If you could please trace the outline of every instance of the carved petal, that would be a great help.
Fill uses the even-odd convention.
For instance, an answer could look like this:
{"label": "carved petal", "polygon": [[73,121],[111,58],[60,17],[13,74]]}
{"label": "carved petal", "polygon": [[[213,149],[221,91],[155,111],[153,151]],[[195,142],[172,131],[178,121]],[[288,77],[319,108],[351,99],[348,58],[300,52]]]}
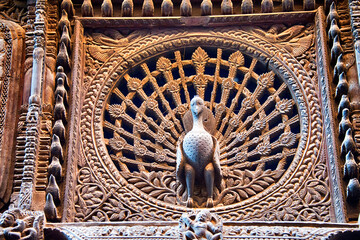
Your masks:
{"label": "carved petal", "polygon": [[130,78],[128,81],[128,85],[127,83],[128,88],[130,91],[134,91],[138,90],[141,86],[141,80],[137,78]]}
{"label": "carved petal", "polygon": [[265,73],[261,75],[260,76],[258,79],[258,83],[260,86],[267,87],[271,87],[273,85],[275,74],[272,72],[267,72],[269,73]]}
{"label": "carved petal", "polygon": [[197,74],[199,74],[204,73],[205,67],[205,65],[209,59],[209,57],[207,53],[200,47],[198,47],[195,51],[192,56],[192,60],[196,68]]}
{"label": "carved petal", "polygon": [[229,62],[232,64],[236,65],[237,67],[240,66],[244,65],[244,58],[242,54],[238,51],[236,52],[231,54],[229,58]]}
{"label": "carved petal", "polygon": [[283,99],[276,103],[276,108],[280,113],[285,114],[283,113],[288,113],[291,109],[293,104],[293,100],[285,99]]}
{"label": "carved petal", "polygon": [[295,142],[296,140],[296,136],[295,134],[291,132],[286,132],[288,133],[282,133],[279,138],[279,140],[280,144],[285,146],[288,147],[292,146]]}
{"label": "carved petal", "polygon": [[121,105],[117,104],[113,104],[115,105],[110,105],[109,108],[109,112],[111,117],[116,118],[120,118],[125,112],[125,110]]}
{"label": "carved petal", "polygon": [[119,136],[115,136],[115,137],[110,139],[109,142],[110,147],[116,151],[120,151],[125,147],[127,143],[125,139]]}
{"label": "carved petal", "polygon": [[162,71],[160,72],[169,71],[171,70],[171,62],[168,58],[162,57],[161,56],[157,62],[156,66],[157,70]]}

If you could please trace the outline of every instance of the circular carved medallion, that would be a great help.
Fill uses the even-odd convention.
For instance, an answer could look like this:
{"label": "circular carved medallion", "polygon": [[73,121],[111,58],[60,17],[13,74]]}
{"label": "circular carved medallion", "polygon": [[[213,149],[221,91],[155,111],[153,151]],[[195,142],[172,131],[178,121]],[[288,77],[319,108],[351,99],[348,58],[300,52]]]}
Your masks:
{"label": "circular carved medallion", "polygon": [[[194,35],[180,31],[163,38],[156,34],[144,38],[142,44],[134,43],[111,56],[94,77],[85,97],[81,130],[84,152],[90,167],[103,186],[126,210],[127,220],[152,219],[177,219],[186,209],[186,189],[176,180],[175,173],[177,144],[189,127],[185,116],[188,112],[190,100],[195,94],[203,98],[211,116],[205,119],[205,126],[220,143],[220,163],[223,174],[223,182],[215,190],[213,211],[225,218],[235,220],[254,218],[285,200],[291,192],[284,186],[291,181],[293,191],[298,191],[302,179],[293,172],[302,173],[305,179],[309,172],[311,159],[317,156],[320,142],[310,136],[321,136],[321,120],[309,117],[310,106],[318,106],[317,98],[309,87],[303,88],[310,79],[295,59],[268,43],[243,32],[198,32]],[[199,183],[195,190],[196,207],[205,207],[206,191]]]}

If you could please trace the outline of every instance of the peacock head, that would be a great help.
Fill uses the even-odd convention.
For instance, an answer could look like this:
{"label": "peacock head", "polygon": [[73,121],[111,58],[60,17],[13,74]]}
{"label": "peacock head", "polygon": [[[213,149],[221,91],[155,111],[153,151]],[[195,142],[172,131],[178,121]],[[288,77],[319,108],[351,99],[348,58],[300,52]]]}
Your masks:
{"label": "peacock head", "polygon": [[190,108],[193,115],[194,116],[198,117],[203,111],[204,107],[205,107],[203,99],[197,95],[193,97],[190,103]]}

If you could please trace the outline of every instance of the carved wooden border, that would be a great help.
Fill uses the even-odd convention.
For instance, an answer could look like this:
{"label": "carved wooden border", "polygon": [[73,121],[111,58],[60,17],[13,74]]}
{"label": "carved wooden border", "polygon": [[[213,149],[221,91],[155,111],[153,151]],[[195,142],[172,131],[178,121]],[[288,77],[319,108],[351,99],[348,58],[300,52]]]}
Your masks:
{"label": "carved wooden border", "polygon": [[[347,233],[349,237],[359,236],[360,232],[355,224],[319,224],[299,223],[295,225],[289,222],[285,225],[279,226],[281,223],[277,222],[273,223],[255,222],[239,222],[235,223],[224,224],[223,229],[224,235],[223,239],[250,239],[255,240],[270,239],[296,239],[300,240],[304,239],[323,240],[338,239],[337,236],[343,233]],[[108,224],[95,223],[67,224],[48,224],[48,228],[45,231],[49,237],[52,230],[55,237],[65,237],[69,239],[98,239],[101,235],[101,239],[105,239],[109,240],[114,239],[155,239],[159,240],[172,239],[180,239],[180,235],[178,229],[178,222],[158,222],[155,227],[154,224],[149,222],[144,222],[136,224],[118,223],[110,225]]]}
{"label": "carved wooden border", "polygon": [[0,103],[0,165],[0,208],[9,201],[11,190],[12,192],[13,177],[13,173],[15,158],[15,146],[16,128],[18,112],[19,108],[21,87],[23,83],[21,81],[23,72],[20,70],[23,63],[23,54],[22,52],[24,44],[24,30],[16,23],[5,20],[0,20],[0,30],[3,35],[4,44],[3,53],[3,60],[0,64],[2,70],[0,90],[1,90]]}
{"label": "carved wooden border", "polygon": [[339,159],[339,149],[336,145],[334,130],[335,126],[333,118],[333,107],[331,104],[330,97],[329,74],[329,61],[327,49],[325,46],[325,25],[324,27],[325,17],[322,10],[316,14],[316,41],[317,57],[319,81],[322,86],[320,93],[322,98],[322,110],[324,118],[324,136],[326,140],[326,146],[328,161],[332,190],[332,195],[335,213],[335,215],[337,222],[345,222],[345,212],[343,196],[344,192],[341,187],[341,179],[339,175],[340,170],[338,166],[340,166]]}

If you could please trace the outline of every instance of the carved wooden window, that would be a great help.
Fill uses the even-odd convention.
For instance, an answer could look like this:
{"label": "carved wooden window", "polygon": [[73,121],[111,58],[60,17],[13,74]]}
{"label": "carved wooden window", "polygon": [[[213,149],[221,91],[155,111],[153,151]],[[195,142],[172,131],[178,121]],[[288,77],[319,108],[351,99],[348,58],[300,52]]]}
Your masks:
{"label": "carved wooden window", "polygon": [[[253,27],[202,28],[123,31],[116,28],[108,28],[104,30],[84,29],[84,47],[85,65],[83,69],[73,70],[74,97],[73,108],[79,112],[72,122],[72,128],[80,128],[79,133],[72,133],[68,154],[79,167],[78,175],[69,173],[77,184],[73,192],[69,191],[67,197],[74,200],[75,214],[65,208],[65,218],[77,221],[100,221],[163,220],[176,220],[186,211],[184,190],[175,178],[176,146],[189,127],[186,119],[190,100],[196,94],[203,98],[214,118],[208,117],[207,128],[220,142],[221,162],[224,180],[215,193],[213,212],[228,220],[264,220],[331,221],[332,202],[324,147],[322,143],[323,123],[315,53],[315,24],[305,25]],[[195,203],[197,207],[204,207],[206,198],[202,187],[197,187]],[[78,45],[79,58],[74,60],[75,65],[81,62],[82,46]],[[77,40],[81,40],[80,25],[77,25]],[[76,152],[76,145],[83,151]]]}

